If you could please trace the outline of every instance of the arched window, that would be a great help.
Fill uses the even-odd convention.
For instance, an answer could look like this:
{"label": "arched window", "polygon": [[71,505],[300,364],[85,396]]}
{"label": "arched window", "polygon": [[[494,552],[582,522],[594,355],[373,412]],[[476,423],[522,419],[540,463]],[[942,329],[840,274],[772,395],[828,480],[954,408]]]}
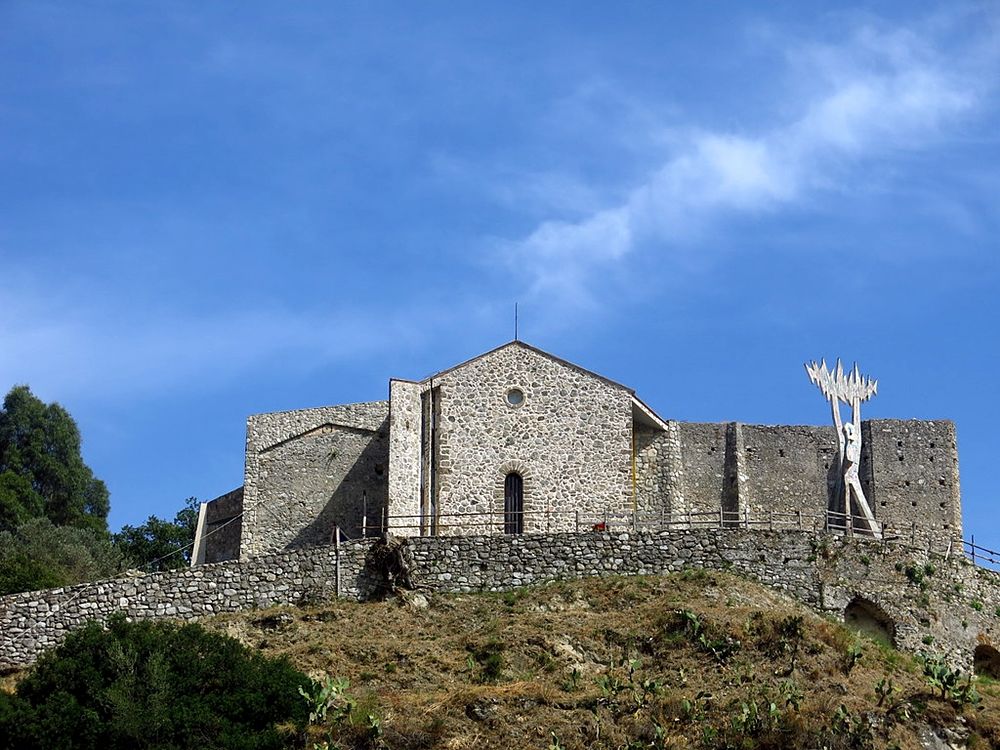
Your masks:
{"label": "arched window", "polygon": [[523,477],[514,471],[506,475],[504,486],[504,534],[523,534],[524,525],[523,490]]}

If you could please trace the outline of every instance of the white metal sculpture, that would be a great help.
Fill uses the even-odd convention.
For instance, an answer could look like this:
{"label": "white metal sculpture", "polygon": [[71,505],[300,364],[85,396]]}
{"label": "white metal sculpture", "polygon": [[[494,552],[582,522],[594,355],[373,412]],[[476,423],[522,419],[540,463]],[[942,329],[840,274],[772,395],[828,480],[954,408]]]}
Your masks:
{"label": "white metal sculpture", "polygon": [[[846,529],[854,529],[854,518],[861,518],[872,535],[881,537],[880,529],[863,491],[859,477],[859,469],[862,442],[861,423],[861,403],[876,395],[878,382],[861,375],[856,362],[849,373],[844,372],[841,362],[838,358],[835,368],[831,371],[824,360],[804,365],[810,380],[817,385],[830,403],[838,440],[838,475],[840,479],[836,494],[843,499],[844,525]],[[850,405],[852,412],[852,420],[846,424],[842,423],[840,412],[840,401]]]}

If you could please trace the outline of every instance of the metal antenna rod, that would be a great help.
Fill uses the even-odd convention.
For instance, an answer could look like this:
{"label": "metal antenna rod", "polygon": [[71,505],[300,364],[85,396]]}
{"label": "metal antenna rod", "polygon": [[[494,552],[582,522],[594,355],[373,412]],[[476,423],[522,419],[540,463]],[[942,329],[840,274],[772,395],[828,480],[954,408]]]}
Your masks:
{"label": "metal antenna rod", "polygon": [[515,302],[514,329],[515,327],[514,336],[514,340],[517,341],[519,340],[518,335],[518,304],[519,303]]}

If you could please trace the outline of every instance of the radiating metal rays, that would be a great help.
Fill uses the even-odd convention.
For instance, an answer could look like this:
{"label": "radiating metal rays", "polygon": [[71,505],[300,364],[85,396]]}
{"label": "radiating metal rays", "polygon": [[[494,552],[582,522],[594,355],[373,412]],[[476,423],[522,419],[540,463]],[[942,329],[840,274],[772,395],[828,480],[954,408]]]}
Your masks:
{"label": "radiating metal rays", "polygon": [[820,388],[827,400],[831,401],[835,398],[847,404],[859,403],[867,400],[877,394],[878,381],[862,376],[859,371],[857,363],[854,363],[852,370],[845,375],[841,361],[838,357],[835,368],[830,371],[824,359],[818,364],[814,361],[804,366],[811,381]]}

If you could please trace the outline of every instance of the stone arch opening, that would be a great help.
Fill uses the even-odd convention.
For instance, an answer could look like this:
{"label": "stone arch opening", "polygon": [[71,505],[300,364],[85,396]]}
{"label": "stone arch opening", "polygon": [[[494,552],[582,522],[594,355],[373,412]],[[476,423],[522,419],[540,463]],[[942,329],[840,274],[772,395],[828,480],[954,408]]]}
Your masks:
{"label": "stone arch opening", "polygon": [[518,472],[512,471],[506,475],[504,485],[504,533],[516,535],[524,534],[524,479]]}
{"label": "stone arch opening", "polygon": [[981,676],[985,676],[993,679],[1000,680],[1000,652],[995,647],[985,644],[979,644],[974,651],[974,674]]}
{"label": "stone arch opening", "polygon": [[892,619],[879,605],[858,595],[846,607],[844,613],[844,620],[847,627],[864,635],[874,640],[894,646],[895,642],[895,624]]}

